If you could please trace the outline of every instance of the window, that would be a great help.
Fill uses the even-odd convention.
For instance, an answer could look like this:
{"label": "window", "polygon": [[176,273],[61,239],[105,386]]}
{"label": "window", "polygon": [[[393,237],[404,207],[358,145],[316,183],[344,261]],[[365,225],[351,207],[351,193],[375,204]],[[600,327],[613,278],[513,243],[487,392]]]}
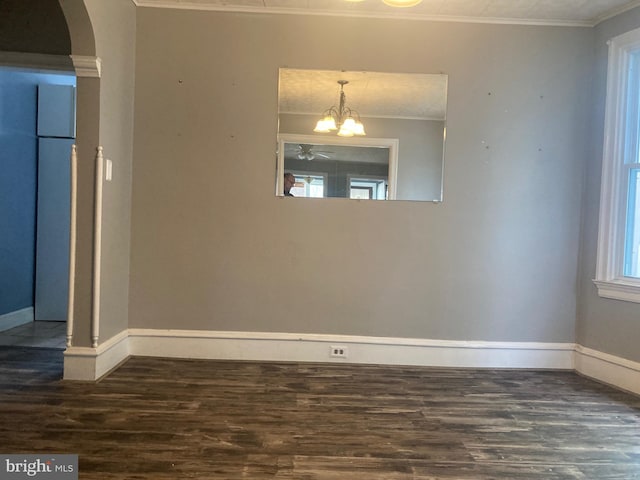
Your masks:
{"label": "window", "polygon": [[297,172],[293,172],[295,177],[295,183],[290,192],[296,197],[323,198],[324,196],[324,185],[326,184],[325,175],[317,174],[309,174]]}
{"label": "window", "polygon": [[609,56],[603,161],[597,267],[595,283],[600,296],[640,303],[640,82],[640,28],[612,39],[609,46]]}
{"label": "window", "polygon": [[352,199],[372,199],[383,200],[387,199],[387,195],[388,187],[386,178],[353,178],[349,175],[350,197]]}
{"label": "window", "polygon": [[[322,193],[311,195],[307,189],[303,195],[302,189],[291,192],[297,197],[296,191],[303,197],[309,196],[350,198],[350,177],[375,181],[376,183],[372,199],[396,200],[396,183],[398,168],[398,158],[399,142],[398,138],[346,137],[293,134],[278,134],[278,152],[276,174],[276,196],[284,196],[284,172],[294,173],[299,189],[303,186],[301,182],[309,177],[323,177]],[[384,180],[384,193],[380,187],[381,183],[377,180]]]}

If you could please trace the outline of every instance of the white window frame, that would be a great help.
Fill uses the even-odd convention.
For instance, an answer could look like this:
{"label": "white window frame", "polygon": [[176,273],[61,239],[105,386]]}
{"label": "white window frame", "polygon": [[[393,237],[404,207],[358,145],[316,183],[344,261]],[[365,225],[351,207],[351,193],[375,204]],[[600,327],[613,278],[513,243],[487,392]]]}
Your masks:
{"label": "white window frame", "polygon": [[322,177],[323,185],[323,197],[299,197],[302,198],[327,198],[326,193],[328,181],[328,174],[324,172],[305,171],[293,170],[289,170],[288,172],[293,174],[296,179],[300,178],[304,178],[306,176]]}
{"label": "white window frame", "polygon": [[318,145],[343,145],[359,147],[377,147],[388,148],[389,152],[388,183],[388,200],[395,200],[397,179],[398,161],[399,139],[395,138],[346,137],[293,134],[278,134],[278,147],[276,189],[276,196],[284,196],[284,151],[285,143],[298,143]]}
{"label": "white window frame", "polygon": [[[347,176],[347,188],[350,190],[353,181],[361,181],[365,182],[369,181],[377,183],[383,182],[386,189],[386,193],[388,196],[388,177],[379,176],[373,175],[349,174]],[[385,198],[380,199],[376,198],[373,200],[384,200]],[[377,191],[376,194],[377,197]]]}
{"label": "white window frame", "polygon": [[640,138],[627,139],[628,81],[631,56],[640,52],[640,28],[614,38],[609,41],[609,53],[607,81],[604,140],[597,259],[595,284],[601,297],[640,303],[640,278],[624,277],[624,249],[628,187],[628,164],[625,164],[626,146],[631,140],[636,144]]}

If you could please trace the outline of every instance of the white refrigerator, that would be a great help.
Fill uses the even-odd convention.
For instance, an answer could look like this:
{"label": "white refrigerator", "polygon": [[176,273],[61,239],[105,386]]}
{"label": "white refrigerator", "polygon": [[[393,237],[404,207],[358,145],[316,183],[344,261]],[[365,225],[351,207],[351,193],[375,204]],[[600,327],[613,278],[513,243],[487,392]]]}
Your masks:
{"label": "white refrigerator", "polygon": [[35,321],[65,321],[67,317],[68,298],[70,210],[70,158],[71,148],[75,141],[75,86],[43,84],[38,86],[38,121],[37,125],[38,145],[38,157],[35,290],[34,309]]}

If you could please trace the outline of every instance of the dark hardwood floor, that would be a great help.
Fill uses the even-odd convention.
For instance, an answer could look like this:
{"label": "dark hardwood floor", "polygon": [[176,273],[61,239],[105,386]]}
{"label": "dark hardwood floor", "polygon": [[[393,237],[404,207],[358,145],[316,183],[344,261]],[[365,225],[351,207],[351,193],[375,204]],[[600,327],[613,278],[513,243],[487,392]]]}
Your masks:
{"label": "dark hardwood floor", "polygon": [[0,346],[0,453],[79,453],[81,479],[291,479],[299,480],[450,479],[464,480],[503,479],[640,479],[640,399],[565,371],[478,370],[327,364],[296,364],[133,358],[98,383],[61,381],[62,351]]}

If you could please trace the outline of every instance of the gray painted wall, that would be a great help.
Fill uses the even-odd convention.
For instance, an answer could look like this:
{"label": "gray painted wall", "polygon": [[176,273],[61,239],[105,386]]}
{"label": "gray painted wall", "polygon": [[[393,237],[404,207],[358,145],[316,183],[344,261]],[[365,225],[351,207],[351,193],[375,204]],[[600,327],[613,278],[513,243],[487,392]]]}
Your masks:
{"label": "gray painted wall", "polygon": [[[80,152],[90,164],[83,169],[79,167],[79,180],[87,190],[79,190],[79,215],[84,215],[80,209],[93,209],[92,195],[93,173],[91,166],[94,161],[97,145],[102,146],[105,159],[113,161],[113,181],[103,183],[103,210],[100,315],[100,343],[126,329],[128,325],[131,189],[132,152],[133,148],[133,118],[136,27],[136,6],[129,0],[84,0],[95,36],[96,54],[102,60],[102,75],[99,82],[99,111],[92,115],[93,119],[99,118],[99,142]],[[89,330],[90,315],[87,308],[76,312],[77,345],[87,345],[90,337]],[[84,268],[91,266],[85,259],[90,259],[92,247],[91,232],[79,232],[82,236],[85,255],[81,254]],[[86,93],[91,88],[85,85],[93,79],[85,79],[85,84],[79,83],[79,94],[82,87]],[[90,297],[85,281],[82,301]],[[93,225],[85,223],[79,228]]]}
{"label": "gray painted wall", "polygon": [[[466,340],[568,342],[575,341],[578,256],[584,159],[590,155],[591,75],[593,62],[593,29],[578,28],[411,22],[396,20],[182,11],[142,8],[137,11],[136,87],[129,327],[345,334]],[[449,74],[449,91],[444,203],[402,202],[355,202],[344,199],[280,199],[273,196],[278,67],[336,69]],[[326,31],[342,32],[327,39]]]}
{"label": "gray painted wall", "polygon": [[637,343],[640,338],[640,304],[602,298],[598,296],[596,288],[591,279],[595,278],[597,246],[597,237],[602,160],[608,50],[607,41],[615,36],[640,27],[640,9],[636,8],[598,25],[595,29],[594,96],[593,107],[592,138],[589,144],[591,150],[587,160],[584,207],[579,300],[579,318],[577,332],[577,341],[584,346],[635,361],[640,361],[640,350]]}

